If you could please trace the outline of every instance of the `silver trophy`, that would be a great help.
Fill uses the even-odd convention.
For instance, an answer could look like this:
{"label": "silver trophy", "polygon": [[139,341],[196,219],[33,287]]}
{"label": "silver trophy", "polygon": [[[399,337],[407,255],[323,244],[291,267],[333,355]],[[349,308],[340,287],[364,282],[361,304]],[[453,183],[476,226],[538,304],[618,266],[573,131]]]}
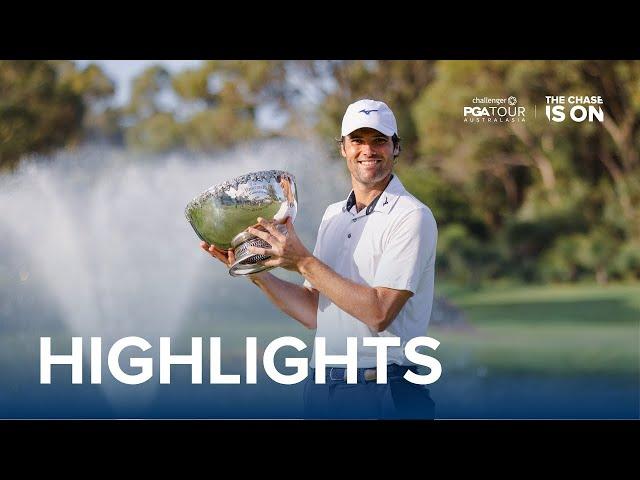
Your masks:
{"label": "silver trophy", "polygon": [[[252,254],[248,250],[249,245],[268,249],[272,246],[267,242],[247,232],[246,229],[251,226],[262,229],[257,222],[257,217],[272,220],[280,221],[290,216],[293,223],[297,212],[297,191],[294,177],[288,171],[270,170],[245,174],[211,187],[196,197],[187,204],[185,211],[186,217],[200,239],[221,249],[233,249],[236,261],[231,265],[229,272],[232,276],[241,276],[271,269],[259,263],[265,260],[270,256]],[[279,224],[277,228],[286,235],[285,225]]]}

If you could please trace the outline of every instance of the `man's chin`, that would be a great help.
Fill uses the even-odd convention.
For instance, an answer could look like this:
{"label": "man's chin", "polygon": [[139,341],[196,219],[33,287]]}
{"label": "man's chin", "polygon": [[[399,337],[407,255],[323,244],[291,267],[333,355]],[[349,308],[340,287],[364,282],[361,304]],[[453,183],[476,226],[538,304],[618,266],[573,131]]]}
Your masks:
{"label": "man's chin", "polygon": [[380,173],[370,175],[359,175],[358,179],[360,183],[371,186],[375,185],[385,180],[388,176],[388,174]]}

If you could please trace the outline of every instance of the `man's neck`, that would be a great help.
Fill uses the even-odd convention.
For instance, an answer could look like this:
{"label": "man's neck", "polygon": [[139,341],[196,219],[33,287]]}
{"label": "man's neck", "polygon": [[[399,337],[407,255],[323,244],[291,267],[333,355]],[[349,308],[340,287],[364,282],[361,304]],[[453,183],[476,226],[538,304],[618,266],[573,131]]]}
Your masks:
{"label": "man's neck", "polygon": [[378,196],[384,191],[392,178],[392,174],[389,174],[386,178],[374,185],[364,185],[352,180],[352,187],[354,192],[356,203],[356,211],[358,212],[365,208]]}

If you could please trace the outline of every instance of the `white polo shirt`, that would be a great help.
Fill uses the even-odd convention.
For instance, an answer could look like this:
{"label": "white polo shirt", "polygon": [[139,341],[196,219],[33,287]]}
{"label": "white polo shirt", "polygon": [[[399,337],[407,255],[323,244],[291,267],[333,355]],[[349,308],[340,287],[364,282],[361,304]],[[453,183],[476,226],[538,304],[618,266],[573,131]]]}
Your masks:
{"label": "white polo shirt", "polygon": [[[357,283],[375,287],[384,287],[414,292],[397,316],[385,331],[377,332],[364,323],[340,309],[320,292],[317,316],[317,337],[325,337],[327,355],[346,355],[346,337],[358,337],[358,368],[376,367],[376,348],[362,346],[362,338],[376,336],[396,336],[401,338],[401,347],[388,347],[388,363],[410,365],[403,352],[405,344],[413,337],[426,335],[431,313],[434,291],[434,271],[437,236],[437,225],[431,210],[407,191],[395,174],[384,192],[366,208],[356,212],[353,190],[347,200],[332,204],[326,209],[320,225],[313,255],[326,264],[339,274]],[[315,351],[310,363],[315,368]],[[305,286],[314,287],[309,281],[305,279]],[[334,364],[330,366],[344,366],[344,364]]]}

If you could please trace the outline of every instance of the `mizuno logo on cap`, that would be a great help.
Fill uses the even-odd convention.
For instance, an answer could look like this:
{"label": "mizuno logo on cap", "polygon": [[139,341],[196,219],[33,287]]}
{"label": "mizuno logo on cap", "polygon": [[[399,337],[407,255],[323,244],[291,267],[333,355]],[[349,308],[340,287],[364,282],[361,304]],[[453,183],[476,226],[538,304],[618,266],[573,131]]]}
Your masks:
{"label": "mizuno logo on cap", "polygon": [[372,112],[377,111],[375,112],[379,111],[376,109],[368,110],[365,109],[361,110],[357,113],[366,113],[364,114],[368,115]]}

